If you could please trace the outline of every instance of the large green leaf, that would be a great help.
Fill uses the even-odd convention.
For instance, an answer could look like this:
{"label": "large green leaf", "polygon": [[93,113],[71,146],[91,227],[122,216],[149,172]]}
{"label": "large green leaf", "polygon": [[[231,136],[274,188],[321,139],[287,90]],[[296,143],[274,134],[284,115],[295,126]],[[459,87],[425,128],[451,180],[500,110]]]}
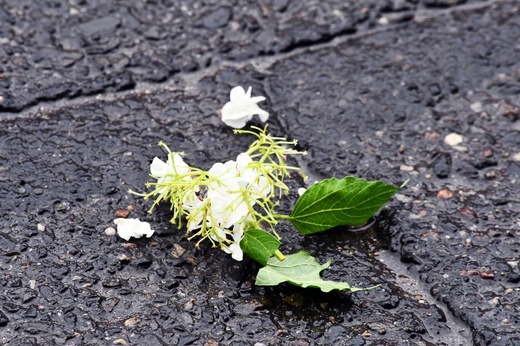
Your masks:
{"label": "large green leaf", "polygon": [[240,243],[240,248],[248,255],[253,259],[258,262],[265,266],[268,260],[278,249],[280,245],[280,241],[275,237],[271,234],[265,231],[258,229],[252,229],[245,232],[244,236]]}
{"label": "large green leaf", "polygon": [[303,234],[312,234],[343,225],[359,225],[369,220],[390,198],[399,188],[387,184],[380,181],[374,181],[370,182],[353,177],[346,177],[340,180],[335,178],[324,180],[309,187],[306,191],[298,200],[289,218],[293,225]]}
{"label": "large green leaf", "polygon": [[314,287],[319,288],[324,292],[329,292],[332,290],[347,290],[353,292],[359,291],[365,289],[351,287],[348,283],[344,282],[325,281],[320,276],[320,272],[330,266],[331,260],[322,265],[313,257],[305,251],[300,251],[296,253],[286,256],[285,260],[281,261],[274,257],[269,259],[266,266],[260,269],[256,278],[255,284],[261,286],[274,286],[284,282],[287,282],[304,288],[309,287]]}

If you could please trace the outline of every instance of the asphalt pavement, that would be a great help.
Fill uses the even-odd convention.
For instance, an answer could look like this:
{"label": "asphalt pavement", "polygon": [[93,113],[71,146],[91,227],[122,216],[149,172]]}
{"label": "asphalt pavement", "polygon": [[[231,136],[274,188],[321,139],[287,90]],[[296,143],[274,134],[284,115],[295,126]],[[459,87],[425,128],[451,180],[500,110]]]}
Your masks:
{"label": "asphalt pavement", "polygon": [[[403,345],[520,345],[520,4],[517,0],[471,1],[458,0],[204,1],[4,1],[0,2],[0,324],[1,345]],[[284,240],[283,253],[306,250],[322,262],[333,259],[324,277],[362,287],[381,285],[375,289],[356,293],[328,292],[285,285],[261,288],[253,284],[258,265],[249,259],[239,262],[204,243],[198,250],[170,221],[171,213],[165,204],[149,215],[150,202],[128,193],[129,189],[144,191],[152,157],[165,155],[157,143],[162,140],[173,150],[185,152],[188,164],[207,169],[215,162],[229,160],[248,147],[250,139],[236,135],[220,121],[218,114],[235,85],[252,86],[253,94],[267,97],[262,107],[270,112],[269,129],[274,134],[299,140],[298,148],[310,153],[298,161],[312,180],[350,175],[399,185],[410,179],[365,229],[338,228],[309,238],[298,234],[290,224],[281,222],[278,231]],[[157,232],[150,238],[126,241],[105,232],[120,210],[131,210],[130,216],[149,221]],[[289,212],[298,195],[294,192],[282,201],[279,209]],[[287,182],[294,190],[306,184],[296,177]]]}

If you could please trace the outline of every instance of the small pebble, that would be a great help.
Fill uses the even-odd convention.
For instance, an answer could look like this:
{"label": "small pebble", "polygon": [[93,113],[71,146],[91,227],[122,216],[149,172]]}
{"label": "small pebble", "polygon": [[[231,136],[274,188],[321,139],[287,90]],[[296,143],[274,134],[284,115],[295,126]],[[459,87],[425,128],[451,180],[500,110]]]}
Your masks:
{"label": "small pebble", "polygon": [[193,309],[195,299],[191,299],[187,301],[184,305],[183,309],[187,311]]}
{"label": "small pebble", "polygon": [[37,227],[38,231],[42,231],[41,232],[45,231],[45,226],[43,224],[39,223],[38,223]]}
{"label": "small pebble", "polygon": [[183,256],[186,251],[187,250],[180,245],[176,243],[173,245],[173,249],[171,253],[172,257],[179,258]]}
{"label": "small pebble", "polygon": [[137,325],[141,320],[141,319],[136,317],[132,317],[132,318],[127,319],[124,323],[125,326],[129,327],[133,327]]}
{"label": "small pebble", "polygon": [[116,234],[116,229],[112,227],[109,227],[105,229],[105,234],[109,236],[112,236]]}
{"label": "small pebble", "polygon": [[121,339],[114,340],[113,343],[114,344],[123,345],[127,345],[127,344],[126,340],[121,338]]}
{"label": "small pebble", "polygon": [[404,164],[400,166],[400,169],[401,171],[405,171],[410,172],[414,170],[414,167],[412,166],[404,165]]}
{"label": "small pebble", "polygon": [[520,162],[520,152],[517,153],[513,155],[513,160],[519,162]]}
{"label": "small pebble", "polygon": [[488,147],[487,147],[482,150],[482,155],[487,158],[491,157],[494,154],[492,149]]}
{"label": "small pebble", "polygon": [[484,279],[494,279],[494,273],[487,273],[481,272],[480,274],[483,280]]}
{"label": "small pebble", "polygon": [[394,197],[400,202],[405,203],[409,203],[413,200],[411,198],[402,194],[395,194]]}
{"label": "small pebble", "polygon": [[435,132],[429,132],[425,133],[425,138],[428,139],[437,139],[439,136],[439,134]]}
{"label": "small pebble", "polygon": [[483,110],[482,103],[480,102],[475,102],[470,105],[471,110],[475,112],[476,113],[478,113],[482,111]]}
{"label": "small pebble", "polygon": [[458,146],[453,146],[454,149],[461,152],[469,152],[469,151],[468,147],[464,146],[456,145]]}
{"label": "small pebble", "polygon": [[453,197],[453,193],[449,190],[445,189],[438,191],[437,197],[445,200]]}
{"label": "small pebble", "polygon": [[464,207],[464,208],[460,210],[460,213],[467,217],[469,220],[474,219],[478,217],[477,213],[473,210],[467,207]]}
{"label": "small pebble", "polygon": [[382,25],[388,25],[389,23],[389,19],[386,17],[381,17],[378,21],[379,24]]}
{"label": "small pebble", "polygon": [[460,135],[456,133],[451,133],[447,135],[444,140],[445,143],[451,146],[456,146],[461,143],[462,143],[463,139],[464,138]]}
{"label": "small pebble", "polygon": [[126,218],[130,215],[130,211],[127,209],[118,209],[114,214],[115,217],[118,218]]}
{"label": "small pebble", "polygon": [[497,176],[496,171],[492,170],[493,171],[489,171],[485,173],[484,174],[484,178],[487,180],[491,180],[496,178]]}

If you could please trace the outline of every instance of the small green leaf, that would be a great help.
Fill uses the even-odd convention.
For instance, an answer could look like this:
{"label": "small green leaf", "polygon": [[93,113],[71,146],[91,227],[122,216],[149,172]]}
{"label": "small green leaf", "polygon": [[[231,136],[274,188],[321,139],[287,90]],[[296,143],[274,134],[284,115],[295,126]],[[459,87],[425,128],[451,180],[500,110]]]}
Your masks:
{"label": "small green leaf", "polygon": [[329,292],[332,290],[347,290],[351,292],[361,291],[365,289],[351,287],[348,283],[344,282],[325,281],[320,276],[320,272],[330,266],[331,260],[322,265],[313,257],[305,251],[300,251],[294,254],[287,255],[284,261],[280,261],[274,256],[267,261],[267,265],[258,272],[255,284],[261,286],[274,286],[284,282],[288,282],[294,285],[299,286],[304,288],[309,287],[314,287],[319,288],[324,292]]}
{"label": "small green leaf", "polygon": [[267,263],[269,258],[276,252],[280,245],[280,241],[276,237],[269,233],[263,230],[257,229],[253,229],[246,232],[245,233],[243,238],[240,243],[240,248],[248,255],[253,259],[258,262],[265,266]]}
{"label": "small green leaf", "polygon": [[303,234],[312,234],[343,225],[359,225],[369,220],[392,196],[399,188],[387,184],[380,181],[374,181],[370,182],[353,177],[346,177],[340,180],[335,178],[324,180],[309,187],[306,191],[298,200],[289,218],[293,225]]}

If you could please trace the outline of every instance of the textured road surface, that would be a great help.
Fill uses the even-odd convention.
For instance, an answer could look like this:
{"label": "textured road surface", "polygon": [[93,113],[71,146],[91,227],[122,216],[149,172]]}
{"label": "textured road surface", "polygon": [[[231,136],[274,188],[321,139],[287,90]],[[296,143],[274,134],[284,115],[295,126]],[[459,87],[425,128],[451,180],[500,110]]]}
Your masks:
{"label": "textured road surface", "polygon": [[[432,0],[294,1],[12,1],[0,2],[0,293],[0,342],[4,345],[441,345],[520,345],[520,45],[520,5],[516,0],[478,1]],[[279,225],[287,254],[304,248],[322,261],[334,260],[325,277],[361,286],[382,285],[368,292],[323,294],[318,291],[287,286],[266,288],[253,286],[257,265],[251,261],[235,262],[225,254],[203,245],[199,250],[168,222],[170,215],[167,205],[148,215],[149,203],[127,193],[127,189],[143,190],[152,157],[164,155],[156,144],[162,139],[175,151],[185,151],[188,163],[208,169],[213,162],[229,160],[248,147],[249,138],[237,136],[219,120],[218,113],[234,85],[252,86],[254,95],[265,95],[271,133],[298,139],[300,147],[310,153],[299,162],[313,179],[351,175],[394,183],[410,182],[375,219],[372,227],[354,233],[342,228],[314,237],[300,237],[288,223]],[[135,206],[131,216],[149,221],[157,232],[152,238],[126,242],[103,231],[112,224],[115,210]],[[457,147],[446,144],[444,138],[454,132],[464,139]],[[291,194],[280,206],[287,212],[297,196]],[[296,178],[289,183],[295,188],[304,184]]]}

